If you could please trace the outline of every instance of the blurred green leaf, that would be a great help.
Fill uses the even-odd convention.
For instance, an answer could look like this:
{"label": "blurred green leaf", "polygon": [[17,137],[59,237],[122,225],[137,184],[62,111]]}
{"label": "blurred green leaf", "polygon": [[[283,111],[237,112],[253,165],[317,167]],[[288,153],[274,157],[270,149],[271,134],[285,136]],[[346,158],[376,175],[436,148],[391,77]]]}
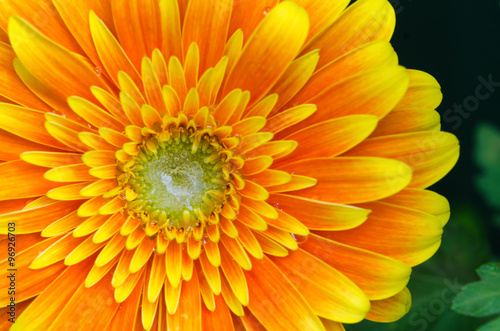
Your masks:
{"label": "blurred green leaf", "polygon": [[459,313],[476,317],[480,317],[489,316],[500,312],[500,264],[496,263],[489,263],[480,267],[477,272],[481,279],[481,281],[471,283],[465,286],[462,291],[455,299],[452,306],[452,309]]}
{"label": "blurred green leaf", "polygon": [[475,148],[474,158],[477,164],[483,171],[476,181],[478,188],[489,204],[493,207],[500,208],[500,130],[491,124],[485,123],[481,123],[476,127]]}
{"label": "blurred green leaf", "polygon": [[477,330],[479,331],[496,331],[500,330],[500,318],[498,318],[482,326]]}

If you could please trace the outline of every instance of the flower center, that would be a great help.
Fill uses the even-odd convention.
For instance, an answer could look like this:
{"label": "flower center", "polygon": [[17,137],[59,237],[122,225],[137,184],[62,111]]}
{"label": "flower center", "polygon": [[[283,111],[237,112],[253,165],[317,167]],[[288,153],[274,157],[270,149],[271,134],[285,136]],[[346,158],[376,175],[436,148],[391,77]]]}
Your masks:
{"label": "flower center", "polygon": [[126,195],[128,201],[127,206],[128,210],[136,214],[136,217],[145,222],[151,222],[160,228],[172,228],[189,231],[209,218],[214,211],[219,211],[225,199],[225,193],[227,182],[224,177],[222,160],[217,147],[218,143],[209,135],[204,135],[198,131],[179,128],[172,132],[145,138],[144,143],[135,157],[126,183],[128,191]]}

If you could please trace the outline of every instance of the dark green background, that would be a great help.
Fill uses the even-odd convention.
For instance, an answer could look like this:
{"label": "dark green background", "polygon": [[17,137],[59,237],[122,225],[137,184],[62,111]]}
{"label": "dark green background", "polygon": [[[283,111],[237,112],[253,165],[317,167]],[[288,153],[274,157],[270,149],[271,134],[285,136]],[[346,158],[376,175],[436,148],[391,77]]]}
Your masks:
{"label": "dark green background", "polygon": [[[479,167],[474,156],[478,148],[477,131],[482,123],[488,123],[500,129],[500,87],[485,100],[480,102],[476,111],[466,112],[467,118],[461,117],[461,121],[447,117],[442,119],[442,129],[456,135],[460,141],[461,155],[457,165],[448,175],[431,189],[447,197],[451,205],[452,216],[444,231],[441,248],[432,259],[415,268],[409,286],[413,299],[412,308],[406,317],[395,323],[381,324],[366,322],[352,326],[347,325],[346,330],[413,330],[424,331],[473,330],[493,318],[479,319],[460,315],[451,310],[450,298],[458,291],[457,286],[479,280],[474,270],[488,261],[497,261],[500,254],[500,226],[493,221],[498,213],[484,198],[484,193],[478,189],[476,182],[483,170]],[[442,116],[447,112],[450,116],[455,104],[461,105],[467,97],[475,95],[476,88],[480,83],[478,76],[486,78],[491,74],[494,82],[500,82],[500,6],[498,0],[440,0],[391,0],[396,12],[396,29],[392,43],[399,56],[400,64],[408,68],[423,70],[433,75],[441,85],[444,98],[438,110]],[[498,196],[490,200],[500,201]],[[485,146],[492,150],[496,146]],[[491,184],[500,186],[500,182]]]}

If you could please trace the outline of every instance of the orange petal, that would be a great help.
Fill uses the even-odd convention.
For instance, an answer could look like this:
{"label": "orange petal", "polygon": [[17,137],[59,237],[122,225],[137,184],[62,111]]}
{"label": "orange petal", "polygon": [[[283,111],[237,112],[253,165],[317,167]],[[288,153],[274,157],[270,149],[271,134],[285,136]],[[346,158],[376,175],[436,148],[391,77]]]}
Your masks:
{"label": "orange petal", "polygon": [[91,36],[91,40],[95,47],[96,52],[103,64],[106,71],[115,84],[118,85],[118,72],[122,71],[129,75],[136,84],[140,84],[141,80],[139,75],[121,46],[118,42],[115,37],[109,29],[114,27],[114,24],[110,25],[107,25],[91,10],[88,18],[86,18],[90,27]]}
{"label": "orange petal", "polygon": [[81,117],[90,124],[94,126],[99,128],[104,127],[110,128],[119,131],[123,131],[123,126],[120,122],[107,112],[102,109],[89,101],[80,97],[72,96],[67,99],[69,105],[74,112]]}
{"label": "orange petal", "polygon": [[[267,329],[274,330],[280,329],[285,330],[325,330],[319,319],[301,294],[275,265],[265,256],[262,260],[252,259],[252,270],[247,273],[247,278],[250,298],[248,308],[252,313]],[[273,294],[274,293],[279,293],[279,299]]]}
{"label": "orange petal", "polygon": [[142,282],[144,282],[144,277],[142,277],[144,273],[142,268],[140,271],[134,274],[130,274],[124,282],[119,286],[115,290],[115,301],[121,303],[125,301],[131,294],[133,292],[134,288],[138,286],[142,288]]}
{"label": "orange petal", "polygon": [[263,256],[263,253],[259,243],[255,237],[249,229],[242,223],[237,221],[233,223],[238,231],[238,239],[242,245],[250,254],[260,260]]}
{"label": "orange petal", "polygon": [[337,158],[318,158],[300,161],[280,166],[280,170],[291,171],[301,174],[315,177],[318,181],[316,186],[295,192],[296,195],[323,201],[343,204],[372,201],[387,197],[406,187],[410,181],[412,173],[410,168],[402,162],[390,159],[370,157],[339,157]]}
{"label": "orange petal", "polygon": [[[370,210],[350,206],[303,198],[290,195],[278,194],[272,194],[269,200],[271,204],[276,205],[279,210],[281,210],[280,216],[285,218],[284,222],[286,227],[286,221],[288,218],[283,216],[283,212],[289,214],[297,219],[309,229],[334,231],[350,229],[358,226],[366,220]],[[294,230],[289,232],[295,233]]]}
{"label": "orange petal", "polygon": [[[367,138],[377,125],[378,117],[371,115],[352,115],[329,120],[303,129],[285,138],[288,140],[293,140],[298,142],[298,146],[293,153],[286,158],[286,162],[292,162],[292,160],[328,156],[334,156],[342,153],[352,148]],[[314,145],[314,148],[309,147]]]}
{"label": "orange petal", "polygon": [[162,51],[164,58],[169,59],[171,56],[182,57],[182,51],[181,30],[182,22],[187,5],[187,1],[165,0],[161,0],[160,5],[161,25],[163,36],[163,46]]}
{"label": "orange petal", "polygon": [[[103,247],[106,243],[106,242],[95,244],[92,239],[92,237],[89,237],[79,245],[68,254],[64,260],[65,265],[71,266],[82,262],[82,261],[90,256]],[[92,258],[89,262],[93,262]]]}
{"label": "orange petal", "polygon": [[[234,328],[230,311],[221,296],[214,296],[216,310],[211,311],[204,306],[206,305],[202,305],[202,330],[209,331],[225,330],[230,331],[234,331]],[[201,290],[201,283],[200,288]]]}
{"label": "orange petal", "polygon": [[386,136],[367,139],[367,140],[347,153],[349,155],[356,155],[379,156],[397,159],[405,163],[413,169],[413,177],[409,187],[422,188],[428,187],[436,182],[449,172],[458,160],[459,152],[458,140],[453,134],[437,131],[431,132],[418,132]]}
{"label": "orange petal", "polygon": [[167,247],[167,251],[165,255],[167,270],[167,277],[170,283],[174,288],[178,287],[181,280],[182,253],[182,246],[175,242],[171,241]]}
{"label": "orange petal", "polygon": [[280,270],[286,274],[288,278],[319,316],[345,323],[356,323],[363,319],[370,308],[370,302],[361,289],[358,287],[347,277],[324,262],[304,251],[300,249],[296,251],[291,251],[287,257],[283,258],[270,258]]}
{"label": "orange petal", "polygon": [[[18,103],[24,106],[46,111],[52,110],[51,108],[41,100],[27,88],[17,74],[14,68],[13,63],[16,56],[7,40],[6,43],[0,43],[0,65],[3,69],[0,73],[0,94],[10,100]],[[1,30],[0,34],[3,34]]]}
{"label": "orange petal", "polygon": [[37,197],[44,194],[48,191],[61,185],[61,184],[52,182],[45,179],[43,176],[47,169],[45,168],[32,165],[21,160],[0,163],[0,200],[9,200],[30,197]]}
{"label": "orange petal", "polygon": [[117,256],[123,249],[126,239],[126,237],[116,233],[113,237],[100,252],[95,261],[95,265],[99,267],[104,266]]}
{"label": "orange petal", "polygon": [[[346,231],[333,232],[321,234],[330,239],[340,242],[372,251],[404,262],[411,266],[419,264],[430,258],[435,252],[441,243],[442,225],[437,218],[430,214],[397,206],[379,202],[371,203],[360,205],[360,207],[372,210],[367,219],[363,224],[354,229]],[[380,240],[382,233],[384,239]]]}
{"label": "orange petal", "polygon": [[300,122],[306,118],[312,115],[317,109],[315,105],[301,105],[294,107],[290,108],[268,119],[263,131],[269,131],[275,133],[279,132],[291,126]]}
{"label": "orange petal", "polygon": [[[65,269],[55,281],[50,284],[32,303],[16,320],[15,327],[21,330],[30,328],[47,330],[50,325],[66,305],[73,295],[78,289],[84,281],[86,276],[90,269],[92,263],[81,263]],[[66,290],[60,292],[61,287]]]}
{"label": "orange petal", "polygon": [[50,198],[56,200],[61,200],[65,201],[72,200],[77,200],[86,199],[85,197],[80,195],[80,191],[84,188],[90,183],[84,182],[70,185],[62,186],[49,191],[45,194]]}
{"label": "orange petal", "polygon": [[68,150],[68,147],[57,140],[46,131],[44,127],[45,119],[44,112],[30,109],[18,106],[12,104],[0,103],[0,128],[16,135],[34,142],[53,147],[65,150]]}
{"label": "orange petal", "polygon": [[87,288],[82,283],[76,291],[50,327],[51,329],[58,330],[65,329],[73,319],[79,320],[78,325],[87,329],[91,329],[95,327],[99,329],[105,329],[112,319],[115,313],[119,308],[120,304],[113,300],[113,288],[111,285],[111,275],[109,272],[100,282],[91,287]]}
{"label": "orange petal", "polygon": [[243,36],[247,38],[252,35],[253,32],[260,22],[268,15],[269,11],[279,3],[279,0],[256,0],[249,2],[245,1],[235,2],[231,19],[229,30],[229,35],[233,35],[239,28],[242,32]]}
{"label": "orange petal", "polygon": [[211,263],[203,252],[200,256],[199,261],[205,278],[211,289],[214,294],[219,295],[221,290],[221,283],[220,272],[218,267],[214,267],[212,263]]}
{"label": "orange petal", "polygon": [[381,201],[411,209],[431,214],[437,217],[443,226],[445,225],[449,218],[450,214],[450,204],[446,198],[434,192],[426,190],[416,189],[405,189],[400,192],[392,196],[382,200]]}
{"label": "orange petal", "polygon": [[166,271],[166,264],[165,259],[162,255],[154,254],[151,270],[149,276],[147,297],[150,302],[154,302],[160,294],[165,279]]}
{"label": "orange petal", "polygon": [[161,85],[159,80],[155,72],[153,65],[151,61],[148,57],[144,57],[142,61],[141,68],[143,84],[146,96],[148,102],[160,115],[164,115],[167,109],[163,98]]}
{"label": "orange petal", "polygon": [[182,287],[181,293],[182,299],[179,303],[174,315],[167,314],[168,330],[184,330],[201,331],[201,303],[198,278],[196,271],[194,271],[192,279],[189,281],[184,281]]}
{"label": "orange petal", "polygon": [[302,52],[302,54],[307,53],[315,49],[320,49],[320,58],[318,68],[320,68],[334,59],[351,50],[361,45],[374,40],[390,40],[394,30],[395,24],[395,15],[394,10],[390,3],[383,0],[372,1],[372,0],[359,1],[348,7],[339,19],[332,25],[320,36],[309,44]]}
{"label": "orange petal", "polygon": [[77,215],[77,211],[76,210],[72,212],[55,221],[48,226],[42,231],[41,235],[45,237],[59,236],[75,228],[83,222],[84,220]]}
{"label": "orange petal", "polygon": [[378,67],[346,78],[322,91],[321,93],[315,93],[311,98],[295,99],[295,102],[316,104],[318,110],[311,116],[292,128],[285,130],[282,135],[289,135],[300,129],[331,119],[349,115],[360,114],[368,114],[375,115],[381,118],[391,111],[398,102],[400,101],[407,89],[409,81],[409,77],[404,67],[392,66],[390,67]]}
{"label": "orange petal", "polygon": [[236,296],[242,305],[248,305],[249,296],[247,284],[245,276],[242,269],[225,248],[221,247],[221,267],[228,282],[233,292]]}
{"label": "orange petal", "polygon": [[297,94],[287,104],[285,108],[290,107],[301,100],[309,100],[321,92],[347,78],[371,69],[383,67],[393,67],[398,65],[398,58],[396,53],[389,42],[384,40],[376,40],[360,46],[336,59],[316,72],[314,74]]}
{"label": "orange petal", "polygon": [[224,89],[223,95],[236,88],[251,91],[251,105],[261,98],[281,76],[304,43],[309,27],[309,20],[304,9],[290,2],[286,2],[276,5],[261,22],[250,37],[238,61],[233,68],[227,79]]}
{"label": "orange petal", "polygon": [[198,45],[200,52],[204,56],[200,58],[200,72],[202,73],[210,67],[213,67],[223,54],[229,22],[231,15],[233,5],[233,1],[215,2],[209,2],[202,0],[193,0],[188,3],[184,21],[183,34],[183,44],[185,52],[194,41]]}
{"label": "orange petal", "polygon": [[[121,331],[136,325],[136,321],[140,320],[140,318],[137,318],[142,292],[142,286],[136,286],[133,290],[129,297],[125,301],[121,303],[120,307],[114,316],[111,322],[106,329],[110,331]],[[142,284],[142,281],[138,282]]]}
{"label": "orange petal", "polygon": [[[338,243],[311,233],[305,242],[300,245],[300,248],[322,260],[345,275],[359,287],[366,295],[371,300],[385,299],[398,293],[406,286],[411,272],[411,268],[402,262],[373,252]],[[391,270],[390,274],[386,270]]]}
{"label": "orange petal", "polygon": [[[319,50],[314,50],[294,60],[269,92],[269,94],[276,93],[279,97],[278,101],[274,107],[274,109],[279,109],[295,96],[309,80],[314,72],[319,59]],[[315,22],[312,19],[311,23]]]}
{"label": "orange petal", "polygon": [[395,108],[395,109],[416,108],[418,109],[423,108],[434,109],[438,107],[441,102],[443,97],[442,95],[440,86],[436,79],[427,73],[416,70],[407,70],[410,77],[410,85],[405,95]]}
{"label": "orange petal", "polygon": [[112,12],[118,38],[125,52],[130,58],[136,68],[140,68],[143,56],[150,56],[155,48],[161,49],[162,43],[161,21],[160,12],[160,6],[158,1],[145,0],[140,2],[133,2],[121,0],[111,0]]}
{"label": "orange petal", "polygon": [[[114,26],[111,11],[110,0],[103,1],[93,0],[72,1],[56,0],[53,3],[64,22],[67,28],[75,38],[87,55],[97,66],[96,68],[102,67],[94,45],[89,28],[89,16],[88,14],[91,10],[96,12],[106,23],[106,25],[114,30]],[[83,29],[82,27],[87,27]]]}
{"label": "orange petal", "polygon": [[0,152],[0,160],[7,161],[11,161],[18,160],[23,153],[35,150],[37,151],[52,152],[56,152],[59,150],[27,140],[1,129],[0,130],[0,139],[4,148]]}
{"label": "orange petal", "polygon": [[[250,270],[252,267],[249,256],[248,256],[238,240],[233,239],[222,233],[221,237],[221,241],[223,245],[229,253],[244,270]],[[222,255],[221,258],[222,261]]]}
{"label": "orange petal", "polygon": [[109,215],[95,215],[89,218],[88,218],[84,221],[74,230],[73,235],[76,237],[80,237],[85,236],[96,231],[99,228],[110,218]]}
{"label": "orange petal", "polygon": [[71,51],[79,53],[83,52],[59,16],[54,6],[51,1],[47,0],[38,1],[32,4],[20,3],[14,0],[7,0],[2,5],[2,11],[0,14],[0,26],[4,31],[8,31],[8,23],[11,16],[17,15],[21,17],[29,18],[36,29],[40,30],[40,32],[62,45]]}
{"label": "orange petal", "polygon": [[320,2],[313,0],[292,0],[297,4],[305,9],[309,15],[311,24],[309,34],[306,43],[317,36],[321,32],[326,28],[330,26],[340,15],[345,9],[349,3],[349,0],[321,1]]}
{"label": "orange petal", "polygon": [[66,256],[85,240],[85,238],[74,238],[71,233],[69,233],[62,237],[45,250],[39,253],[37,257],[32,261],[29,267],[31,269],[42,269],[55,263],[61,261],[66,258]]}
{"label": "orange petal", "polygon": [[141,269],[148,261],[150,257],[153,252],[153,249],[156,243],[156,241],[150,238],[145,238],[137,248],[130,264],[130,272],[135,273]]}
{"label": "orange petal", "polygon": [[94,243],[99,243],[105,241],[115,234],[122,226],[126,222],[127,216],[120,213],[116,213],[107,220],[99,229],[94,235],[93,238]]}
{"label": "orange petal", "polygon": [[408,313],[410,309],[411,305],[411,295],[408,289],[406,288],[397,294],[389,298],[383,300],[373,301],[371,303],[371,308],[366,317],[366,319],[373,321],[387,323],[394,322],[398,320]]}
{"label": "orange petal", "polygon": [[[11,43],[16,54],[29,71],[50,89],[57,92],[58,95],[64,99],[73,95],[83,97],[91,101],[96,100],[88,88],[93,85],[110,90],[105,79],[96,72],[94,66],[89,60],[69,51],[58,44],[55,43],[43,35],[31,25],[21,18],[14,16],[9,21],[9,35]],[[26,43],[30,43],[30,47],[26,47]],[[64,85],[63,89],[59,88]]]}
{"label": "orange petal", "polygon": [[21,159],[31,164],[43,167],[47,167],[52,168],[61,166],[74,164],[81,163],[81,154],[68,153],[46,152],[33,152],[29,151],[31,152],[26,152],[20,155]]}

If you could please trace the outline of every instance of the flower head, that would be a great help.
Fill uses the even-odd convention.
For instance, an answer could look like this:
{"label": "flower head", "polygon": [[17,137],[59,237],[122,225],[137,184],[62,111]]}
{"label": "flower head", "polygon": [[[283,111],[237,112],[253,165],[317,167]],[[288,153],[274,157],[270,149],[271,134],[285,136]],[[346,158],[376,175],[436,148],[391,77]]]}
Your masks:
{"label": "flower head", "polygon": [[[436,251],[450,210],[446,198],[425,189],[440,179],[452,168],[458,157],[458,142],[452,134],[440,132],[439,116],[434,110],[441,101],[440,87],[429,74],[401,67],[389,42],[396,21],[390,3],[384,0],[359,0],[347,8],[349,1],[283,1],[197,0],[25,1],[6,0],[0,4],[0,136],[0,207],[3,242],[9,241],[7,224],[15,223],[17,284],[16,292],[17,320],[12,329],[96,329],[220,330],[264,328],[270,330],[331,330],[366,319],[385,322],[396,320],[408,311],[411,300],[406,286],[412,267],[425,261]],[[0,296],[5,311],[10,300],[4,287]],[[8,269],[9,260],[3,260],[3,271]]]}

